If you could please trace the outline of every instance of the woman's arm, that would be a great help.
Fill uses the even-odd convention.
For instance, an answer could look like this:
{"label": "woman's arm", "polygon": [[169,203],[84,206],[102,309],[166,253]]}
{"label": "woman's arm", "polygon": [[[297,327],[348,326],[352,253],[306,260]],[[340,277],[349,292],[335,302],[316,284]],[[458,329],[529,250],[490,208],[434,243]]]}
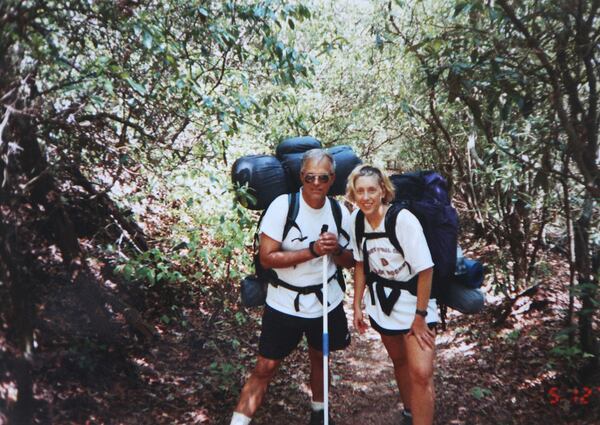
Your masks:
{"label": "woman's arm", "polygon": [[368,327],[364,320],[364,317],[362,309],[362,301],[365,289],[366,283],[363,265],[363,262],[356,262],[354,273],[354,298],[353,302],[354,316],[354,326],[361,334],[365,332]]}
{"label": "woman's arm", "polygon": [[[407,336],[415,336],[419,345],[423,351],[426,347],[432,349],[433,349],[435,344],[435,334],[428,326],[425,317],[415,313],[415,317],[411,326],[411,328]],[[432,283],[433,267],[420,271],[418,275],[417,298],[416,309],[427,311]]]}
{"label": "woman's arm", "polygon": [[417,309],[422,310],[427,310],[428,305],[431,293],[433,271],[433,267],[420,271],[418,275],[417,292]]}

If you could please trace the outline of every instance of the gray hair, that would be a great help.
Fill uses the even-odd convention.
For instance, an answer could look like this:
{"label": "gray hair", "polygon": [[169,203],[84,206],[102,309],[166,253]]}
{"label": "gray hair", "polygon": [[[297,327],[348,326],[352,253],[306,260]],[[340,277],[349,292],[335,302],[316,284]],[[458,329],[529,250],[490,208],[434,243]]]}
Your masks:
{"label": "gray hair", "polygon": [[302,158],[301,165],[301,171],[303,171],[307,163],[311,161],[316,161],[317,163],[321,162],[325,158],[329,160],[329,161],[332,166],[332,172],[335,173],[336,164],[334,159],[332,155],[327,151],[323,149],[318,148],[314,148],[305,152]]}

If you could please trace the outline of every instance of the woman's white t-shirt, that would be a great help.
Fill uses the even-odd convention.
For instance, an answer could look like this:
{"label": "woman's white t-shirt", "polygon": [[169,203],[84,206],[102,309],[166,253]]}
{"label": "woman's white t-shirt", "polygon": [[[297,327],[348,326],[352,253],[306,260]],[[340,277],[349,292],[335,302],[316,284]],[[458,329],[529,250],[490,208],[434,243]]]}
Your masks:
{"label": "woman's white t-shirt", "polygon": [[[269,206],[263,218],[259,232],[263,233],[278,242],[282,242],[281,248],[284,251],[294,251],[308,248],[311,241],[318,240],[323,224],[327,224],[329,232],[338,234],[330,203],[327,198],[323,207],[319,209],[312,208],[305,202],[300,191],[298,216],[295,220],[302,233],[295,227],[291,228],[285,240],[281,241],[289,207],[287,194],[277,197]],[[268,285],[266,304],[279,311],[290,315],[307,318],[322,317],[322,305],[315,294],[299,295],[299,311],[295,311],[294,302],[298,293],[280,286]],[[292,267],[272,269],[277,273],[278,278],[294,286],[303,287],[322,284],[323,257],[318,257]],[[330,281],[328,288],[329,312],[343,302],[344,294],[335,277]],[[342,212],[342,226],[349,235],[349,225],[350,215],[347,209],[340,204]],[[334,275],[337,269],[330,255],[328,261],[328,277]],[[339,242],[343,247],[347,242],[341,235]]]}
{"label": "woman's white t-shirt", "polygon": [[[408,281],[421,271],[430,268],[434,265],[420,222],[410,211],[403,209],[398,214],[395,231],[399,242],[404,252],[405,258],[397,251],[387,237],[367,240],[367,246],[370,271],[386,279],[397,281]],[[381,327],[388,330],[404,330],[409,329],[414,319],[417,297],[405,290],[401,290],[401,294],[389,317],[382,310],[378,299],[375,295],[375,305],[373,305],[368,287],[366,287],[363,298],[367,314]],[[359,210],[355,210],[351,217],[351,236],[355,261],[363,261],[362,243],[358,247],[355,232],[355,222]],[[428,323],[438,322],[436,299],[430,299],[427,308],[428,314],[426,318]],[[365,224],[364,229],[365,233],[380,232],[385,232],[385,222],[384,218],[374,230],[365,218]],[[391,288],[383,288],[387,296],[391,292]],[[379,283],[374,283],[374,293]],[[406,263],[410,264],[410,272]]]}

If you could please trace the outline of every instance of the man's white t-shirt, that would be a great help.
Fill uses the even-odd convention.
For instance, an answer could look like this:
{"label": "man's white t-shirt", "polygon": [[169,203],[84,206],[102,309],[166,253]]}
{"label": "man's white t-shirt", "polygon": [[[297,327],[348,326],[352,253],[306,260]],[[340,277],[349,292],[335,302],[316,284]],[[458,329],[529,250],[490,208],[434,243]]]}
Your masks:
{"label": "man's white t-shirt", "polygon": [[[284,251],[294,251],[308,248],[311,241],[318,240],[323,224],[327,224],[329,232],[338,234],[330,203],[327,198],[323,207],[319,209],[312,208],[304,201],[301,190],[299,198],[299,209],[296,222],[302,233],[295,227],[291,228],[285,240],[282,243],[283,231],[289,207],[287,194],[277,197],[269,206],[263,218],[259,233],[263,233],[278,242],[282,242],[281,248]],[[298,293],[280,286],[269,285],[266,300],[267,305],[283,313],[304,318],[314,318],[322,316],[322,305],[315,294],[299,295],[299,311],[295,311],[294,302]],[[272,269],[277,273],[278,278],[294,286],[303,287],[322,284],[323,257],[318,257],[292,267]],[[335,276],[328,284],[329,312],[343,302],[344,294]],[[349,235],[350,213],[341,203],[342,217],[342,226]],[[328,261],[328,277],[334,275],[337,269],[330,254]],[[348,242],[340,235],[339,243],[343,246]]]}
{"label": "man's white t-shirt", "polygon": [[[430,268],[434,265],[420,222],[410,211],[403,209],[398,214],[395,231],[399,242],[404,252],[405,258],[397,251],[387,237],[368,240],[367,245],[370,271],[386,279],[407,282],[421,271]],[[364,301],[367,314],[382,328],[392,330],[400,330],[409,329],[414,318],[417,297],[407,291],[403,290],[390,315],[386,315],[382,310],[377,296],[375,296],[375,305],[372,304],[369,288],[365,287]],[[355,232],[355,225],[358,209],[351,215],[351,236],[353,248],[353,254],[356,261],[363,261],[362,243],[358,247]],[[438,322],[437,308],[435,299],[430,299],[427,308],[428,314],[426,318],[428,323]],[[365,233],[380,232],[385,232],[385,219],[381,220],[378,227],[374,229],[365,218]],[[387,296],[391,292],[391,288],[383,288]],[[405,265],[407,261],[410,265],[410,269]],[[374,291],[378,284],[374,283]]]}

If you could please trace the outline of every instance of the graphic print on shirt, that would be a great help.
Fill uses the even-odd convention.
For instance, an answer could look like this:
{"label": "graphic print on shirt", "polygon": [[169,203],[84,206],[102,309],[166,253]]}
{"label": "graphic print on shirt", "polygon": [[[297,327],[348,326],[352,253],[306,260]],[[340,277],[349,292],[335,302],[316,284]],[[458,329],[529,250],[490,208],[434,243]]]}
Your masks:
{"label": "graphic print on shirt", "polygon": [[[399,252],[395,248],[381,247],[375,246],[367,250],[370,257],[374,255],[373,259],[375,264],[371,264],[371,271],[382,277],[392,280],[396,280],[399,273],[406,267],[406,263]],[[398,259],[388,258],[391,256],[396,256],[402,259],[400,267],[390,268],[390,263],[393,265],[398,263]],[[379,267],[380,263],[383,267]]]}

